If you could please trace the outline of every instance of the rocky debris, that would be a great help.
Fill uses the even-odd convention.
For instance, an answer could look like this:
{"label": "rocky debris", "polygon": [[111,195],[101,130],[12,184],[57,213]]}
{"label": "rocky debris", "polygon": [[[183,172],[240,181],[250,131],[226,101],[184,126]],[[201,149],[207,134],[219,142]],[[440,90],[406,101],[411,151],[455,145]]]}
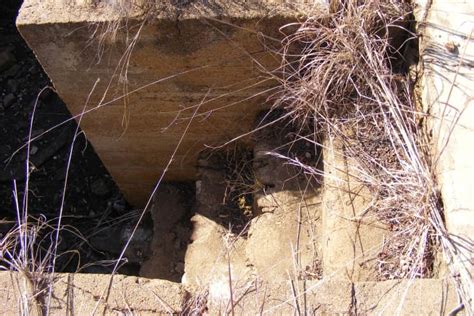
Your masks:
{"label": "rocky debris", "polygon": [[119,223],[115,225],[107,227],[97,227],[96,231],[98,232],[88,240],[95,249],[106,252],[118,257],[129,240],[130,240],[129,244],[124,254],[124,259],[132,263],[142,263],[150,254],[150,244],[152,240],[153,232],[151,225],[147,224],[140,224],[135,231],[132,239],[131,237],[135,227],[136,222],[128,222],[124,225]]}
{"label": "rocky debris", "polygon": [[4,50],[0,51],[0,72],[2,72],[6,70],[12,66],[16,61],[16,59],[14,55],[12,54],[11,49],[2,49]]}
{"label": "rocky debris", "polygon": [[166,183],[161,185],[154,197],[150,212],[153,223],[153,240],[150,248],[149,259],[142,264],[140,271],[140,276],[164,279],[175,281],[180,281],[184,271],[184,255],[190,238],[191,228],[189,225],[189,218],[191,213],[194,193],[188,184],[180,183]]}
{"label": "rocky debris", "polygon": [[[72,138],[73,128],[64,128],[57,137],[48,141],[44,140],[41,144],[45,147],[40,149],[37,145],[30,145],[30,163],[34,166],[34,170],[38,170],[42,165],[54,157],[54,156],[61,148],[67,144],[69,144]],[[0,182],[4,182],[8,181],[12,179],[21,180],[25,177],[23,158],[16,163],[12,163],[7,170],[0,170]],[[21,156],[25,157],[26,153]]]}
{"label": "rocky debris", "polygon": [[33,145],[30,147],[30,155],[35,155],[38,151],[39,150],[37,146]]}
{"label": "rocky debris", "polygon": [[99,196],[107,196],[110,192],[110,187],[103,178],[99,178],[92,182],[91,187],[91,192],[96,195]]}
{"label": "rocky debris", "polygon": [[18,90],[18,88],[20,84],[20,82],[14,79],[9,79],[7,82],[8,87],[12,92],[16,93]]}
{"label": "rocky debris", "polygon": [[[234,233],[229,225],[222,225],[220,209],[227,207],[223,203],[227,190],[223,187],[226,177],[226,169],[222,167],[222,161],[215,161],[211,164],[200,162],[196,194],[197,204],[195,210],[196,214],[192,217],[193,229],[191,240],[186,252],[183,282],[187,284],[209,286],[210,295],[224,300],[228,299],[228,289],[229,269],[233,283],[243,286],[255,279],[281,281],[287,280],[289,272],[297,278],[312,279],[321,279],[320,235],[321,231],[320,210],[321,206],[319,192],[310,190],[303,195],[298,188],[297,181],[302,180],[297,177],[298,171],[287,167],[285,161],[263,153],[279,145],[257,140],[253,155],[257,161],[253,163],[254,169],[252,173],[256,177],[256,181],[263,184],[259,191],[254,192],[255,207],[261,211],[247,225],[246,233]],[[215,201],[211,205],[208,201]]]}
{"label": "rocky debris", "polygon": [[[33,137],[40,136],[30,144],[30,167],[28,213],[33,217],[44,216],[54,224],[63,196],[63,188],[72,137],[76,126],[73,121],[61,124],[72,117],[52,88],[44,90],[36,103],[39,91],[51,84],[35,57],[16,30],[15,20],[18,9],[22,1],[16,0],[0,1],[0,164],[0,220],[16,221],[16,208],[12,193],[15,179],[20,201],[25,189],[26,165],[26,148],[33,108],[36,104],[35,119],[33,123]],[[122,199],[117,198],[118,190],[93,150],[81,135],[77,140],[73,153],[65,197],[63,224],[73,226],[85,236],[90,236],[90,230],[111,204],[110,209],[102,222],[113,221],[129,212],[130,206]],[[63,232],[61,250],[79,250],[81,260],[80,264],[114,259],[108,251],[96,251],[76,235]],[[77,261],[72,260],[69,266],[63,265],[65,256],[61,256],[57,261],[59,269],[77,269]],[[92,183],[104,180],[104,185],[100,189],[94,188],[99,195],[92,193]],[[41,136],[46,131],[55,126],[59,127]],[[108,269],[95,269],[102,273]],[[79,243],[83,246],[75,248]]]}

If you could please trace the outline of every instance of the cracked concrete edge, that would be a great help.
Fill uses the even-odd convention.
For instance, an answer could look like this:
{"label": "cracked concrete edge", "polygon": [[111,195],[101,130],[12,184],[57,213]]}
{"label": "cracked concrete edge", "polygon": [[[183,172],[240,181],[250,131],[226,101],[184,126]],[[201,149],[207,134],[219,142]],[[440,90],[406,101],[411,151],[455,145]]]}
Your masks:
{"label": "cracked concrete edge", "polygon": [[[184,4],[178,5],[170,0],[165,1],[156,1],[153,8],[154,18],[158,20],[195,19],[201,18],[218,19],[249,19],[276,16],[303,18],[309,16],[312,12],[326,10],[328,6],[326,2],[321,0],[314,1],[296,0],[289,1],[281,0],[268,0],[264,1],[258,0],[234,0],[188,1]],[[65,0],[25,0],[18,17],[17,24],[73,23],[114,21],[124,17],[123,9],[109,1]],[[129,18],[140,18],[150,9],[144,9],[143,3],[148,2],[143,0],[135,0],[125,15]]]}

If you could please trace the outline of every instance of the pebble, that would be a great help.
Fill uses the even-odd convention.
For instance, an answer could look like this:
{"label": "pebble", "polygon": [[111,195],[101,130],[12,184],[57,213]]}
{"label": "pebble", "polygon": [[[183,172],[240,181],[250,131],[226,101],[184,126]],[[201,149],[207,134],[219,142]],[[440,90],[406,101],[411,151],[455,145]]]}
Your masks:
{"label": "pebble", "polygon": [[3,71],[9,68],[16,62],[16,58],[14,56],[10,51],[6,50],[0,52],[0,71]]}
{"label": "pebble", "polygon": [[39,150],[37,146],[33,145],[30,147],[30,155],[35,155],[38,151]]}
{"label": "pebble", "polygon": [[98,179],[91,183],[91,189],[92,193],[98,196],[105,196],[110,193],[109,187],[107,185],[103,179]]}
{"label": "pebble", "polygon": [[123,198],[119,198],[119,199],[114,200],[112,204],[113,209],[119,213],[122,213],[127,210],[127,206],[125,201]]}
{"label": "pebble", "polygon": [[9,108],[16,100],[16,98],[13,93],[8,93],[3,99],[3,103],[5,108]]}
{"label": "pebble", "polygon": [[20,73],[21,67],[20,65],[16,64],[15,64],[3,73],[3,76],[7,78],[11,78],[16,76],[16,74]]}
{"label": "pebble", "polygon": [[20,83],[16,80],[10,79],[7,81],[8,88],[9,87],[12,92],[17,92],[19,84]]}
{"label": "pebble", "polygon": [[37,66],[33,64],[33,65],[30,66],[28,70],[28,73],[35,74],[39,73],[39,70]]}

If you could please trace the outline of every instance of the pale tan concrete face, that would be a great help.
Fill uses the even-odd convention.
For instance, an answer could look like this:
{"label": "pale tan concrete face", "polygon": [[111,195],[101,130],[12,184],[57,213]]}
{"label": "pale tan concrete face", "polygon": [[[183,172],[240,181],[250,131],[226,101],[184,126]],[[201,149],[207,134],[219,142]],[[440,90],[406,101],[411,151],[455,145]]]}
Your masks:
{"label": "pale tan concrete face", "polygon": [[[276,4],[272,2],[227,2],[211,1],[213,6],[205,6],[199,3],[178,8],[160,1],[163,5],[151,22],[143,26],[139,38],[129,56],[125,54],[133,37],[141,26],[141,20],[132,16],[128,22],[129,32],[119,31],[115,38],[98,42],[106,22],[114,20],[118,13],[107,6],[67,5],[60,1],[45,1],[27,0],[23,5],[17,24],[22,35],[36,54],[60,95],[74,115],[78,115],[85,109],[89,112],[83,116],[81,126],[96,151],[130,202],[138,207],[144,205],[155,183],[163,172],[175,149],[180,144],[167,175],[166,180],[195,180],[197,155],[206,145],[217,146],[252,129],[257,113],[267,108],[266,98],[274,92],[277,83],[267,73],[279,66],[279,58],[271,51],[278,48],[280,37],[279,27],[296,20],[299,15],[310,12],[314,5],[301,6]],[[186,133],[186,127],[195,113],[196,115]],[[179,142],[184,132],[186,136]]]}
{"label": "pale tan concrete face", "polygon": [[[453,240],[473,243],[474,237],[474,148],[473,144],[474,134],[474,88],[473,84],[474,74],[473,70],[474,60],[474,23],[472,17],[474,13],[474,2],[468,1],[453,5],[438,0],[428,1],[418,1],[417,20],[420,21],[418,30],[422,35],[420,43],[421,64],[423,76],[419,83],[419,93],[425,112],[429,113],[429,127],[433,136],[432,149],[436,174],[443,200],[446,226]],[[468,280],[464,286],[471,297],[474,290],[472,283],[473,263],[474,258],[467,248],[459,247],[457,257],[458,261],[452,264],[464,280]]]}
{"label": "pale tan concrete face", "polygon": [[[344,315],[358,313],[366,315],[392,315],[397,313],[401,315],[429,315],[436,314],[445,315],[456,307],[456,294],[452,284],[443,279],[417,279],[413,280],[392,280],[380,282],[363,282],[351,283],[347,281],[337,280],[300,281],[295,283],[296,297],[287,282],[276,282],[238,288],[234,290],[234,300],[239,299],[234,306],[235,315],[261,314],[280,315],[294,314],[297,309],[315,315]],[[95,314],[112,315],[132,313],[142,315],[189,314],[189,310],[204,309],[205,305],[200,306],[196,297],[203,294],[181,284],[166,281],[118,275],[114,278],[108,299],[104,298],[110,279],[110,275],[88,274],[57,274],[54,279],[52,299],[49,308],[49,315],[88,315]],[[41,307],[34,299],[33,292],[24,288],[25,278],[19,273],[1,271],[0,276],[0,313],[7,315],[26,314],[41,315]],[[229,309],[228,302],[208,297],[207,305],[210,315],[225,314]]]}

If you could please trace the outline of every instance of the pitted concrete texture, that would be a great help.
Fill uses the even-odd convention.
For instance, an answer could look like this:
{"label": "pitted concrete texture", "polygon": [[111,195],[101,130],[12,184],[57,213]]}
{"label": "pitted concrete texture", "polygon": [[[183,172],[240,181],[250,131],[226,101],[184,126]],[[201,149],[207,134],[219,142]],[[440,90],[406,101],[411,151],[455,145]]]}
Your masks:
{"label": "pitted concrete texture", "polygon": [[[166,314],[179,312],[184,310],[191,295],[180,284],[156,279],[156,280],[118,275],[114,277],[109,296],[106,298],[110,275],[82,274],[56,274],[53,279],[53,291],[48,315],[89,315],[98,314],[113,315],[130,313],[141,315]],[[35,291],[31,285],[27,291],[22,284],[29,282],[21,273],[0,272],[0,315],[36,314],[41,315],[47,310],[46,304],[48,295],[48,287],[40,288]],[[49,284],[46,281],[43,285]]]}
{"label": "pitted concrete texture", "polygon": [[[252,284],[233,284],[232,304],[230,297],[205,295],[203,289],[187,288],[179,284],[166,281],[116,275],[108,299],[101,298],[110,280],[110,275],[80,274],[57,274],[54,278],[52,298],[49,308],[49,315],[90,315],[94,314],[109,315],[158,315],[183,314],[188,315],[192,312],[202,312],[206,310],[209,315],[228,315],[233,308],[235,315],[269,314],[274,315],[291,315],[295,313],[310,315],[437,315],[446,315],[457,307],[456,295],[453,286],[444,279],[437,280],[433,279],[395,280],[380,282],[351,282],[339,280],[268,282],[257,281]],[[45,305],[38,304],[33,298],[33,293],[21,287],[20,283],[27,282],[19,273],[9,272],[0,272],[0,314],[5,315],[13,315],[24,314],[39,315],[46,310]],[[44,302],[44,292],[35,296]]]}
{"label": "pitted concrete texture", "polygon": [[[112,32],[112,23],[120,14],[105,1],[95,1],[91,4],[57,0],[25,0],[16,23],[18,29],[34,52],[63,100],[75,116],[86,109],[81,126],[98,154],[129,201],[136,206],[143,206],[155,182],[163,172],[191,117],[196,115],[179,148],[166,175],[168,180],[179,181],[196,179],[196,160],[204,144],[217,145],[251,130],[256,114],[266,108],[265,101],[267,96],[275,91],[276,83],[267,73],[279,66],[279,58],[273,52],[278,46],[283,35],[280,27],[316,10],[321,10],[323,1],[220,1],[216,0],[184,2],[168,1],[156,1],[155,15],[143,23],[142,12],[129,12],[128,28],[120,27],[116,34]],[[136,45],[131,46],[139,29],[140,33]]]}
{"label": "pitted concrete texture", "polygon": [[416,14],[418,25],[418,31],[421,35],[420,46],[420,75],[419,90],[422,104],[426,113],[429,113],[429,123],[433,138],[434,164],[442,196],[446,226],[451,238],[457,246],[456,261],[451,264],[464,282],[464,288],[467,296],[471,297],[471,309],[474,290],[472,281],[474,256],[472,249],[474,238],[474,150],[473,142],[474,136],[474,19],[474,1],[462,1],[454,5],[438,0],[418,0]]}

